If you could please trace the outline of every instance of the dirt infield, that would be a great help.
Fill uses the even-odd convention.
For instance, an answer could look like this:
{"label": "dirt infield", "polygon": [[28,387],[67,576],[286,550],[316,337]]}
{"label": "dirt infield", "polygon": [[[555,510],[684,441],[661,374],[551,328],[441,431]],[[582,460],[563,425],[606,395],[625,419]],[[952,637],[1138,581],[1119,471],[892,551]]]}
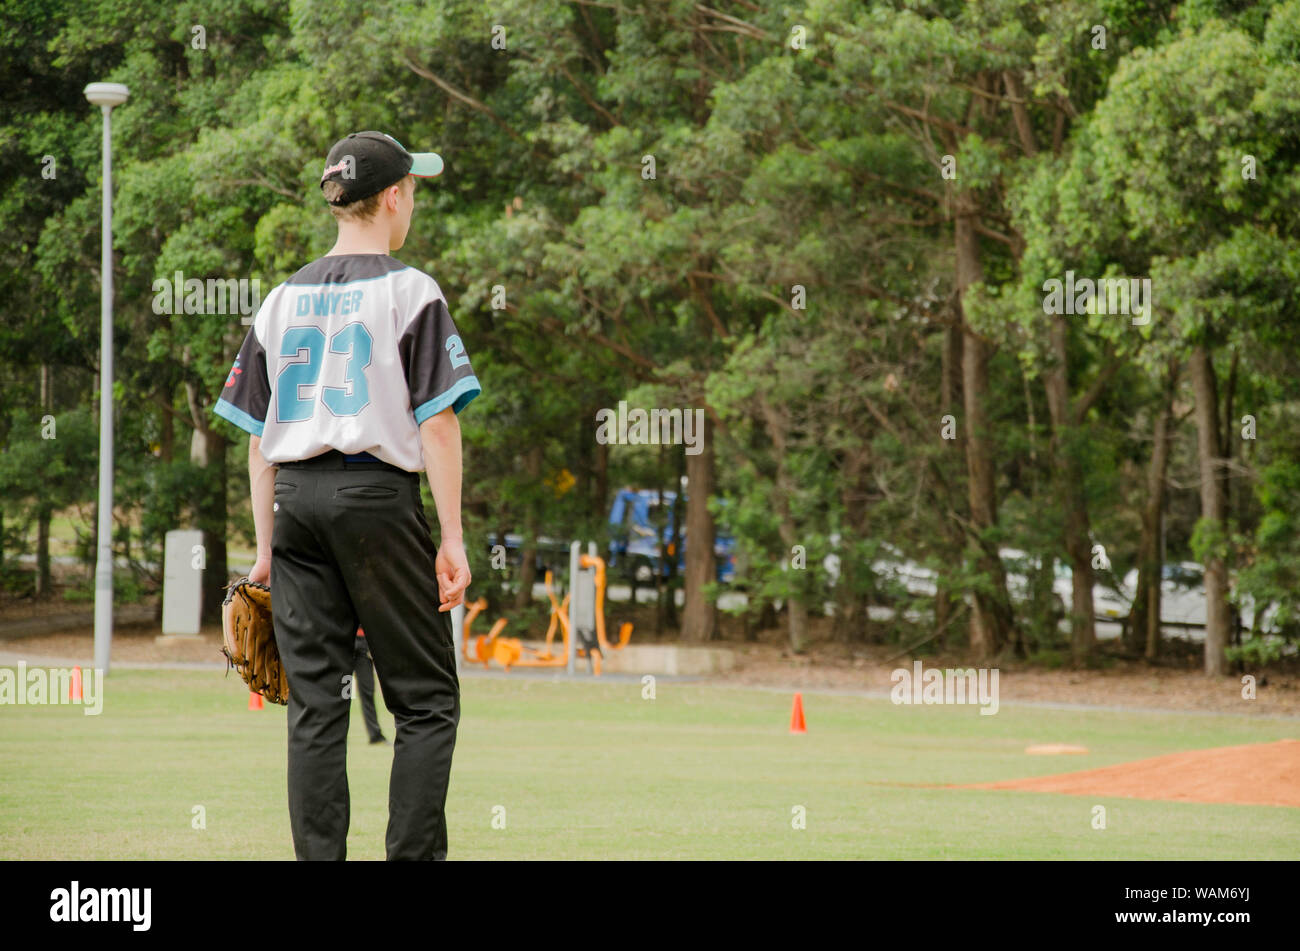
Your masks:
{"label": "dirt infield", "polygon": [[971,785],[960,788],[996,789],[1189,802],[1300,807],[1300,740],[1290,739],[1275,742],[1189,751],[1088,770],[1033,778]]}

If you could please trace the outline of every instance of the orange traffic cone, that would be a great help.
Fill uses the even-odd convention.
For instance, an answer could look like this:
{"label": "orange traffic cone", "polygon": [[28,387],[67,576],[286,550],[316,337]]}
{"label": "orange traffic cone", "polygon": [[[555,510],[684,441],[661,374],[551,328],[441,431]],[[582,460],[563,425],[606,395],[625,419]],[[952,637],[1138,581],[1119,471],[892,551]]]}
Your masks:
{"label": "orange traffic cone", "polygon": [[251,711],[264,709],[264,703],[262,695],[254,691],[250,691],[248,705],[248,709]]}
{"label": "orange traffic cone", "polygon": [[802,734],[807,732],[805,722],[801,693],[796,693],[794,697],[791,716],[790,731],[793,734]]}
{"label": "orange traffic cone", "polygon": [[73,667],[69,690],[69,700],[72,702],[81,702],[83,698],[82,672],[79,666]]}

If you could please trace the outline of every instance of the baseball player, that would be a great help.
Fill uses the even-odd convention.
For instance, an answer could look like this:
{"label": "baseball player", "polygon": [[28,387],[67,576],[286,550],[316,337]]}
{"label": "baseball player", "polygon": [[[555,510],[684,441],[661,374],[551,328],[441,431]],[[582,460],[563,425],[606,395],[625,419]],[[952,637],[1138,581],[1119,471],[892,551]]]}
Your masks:
{"label": "baseball player", "polygon": [[[444,164],[436,153],[411,153],[383,132],[353,133],[332,146],[320,182],[338,226],[338,238],[330,253],[306,266],[267,295],[238,354],[214,412],[250,433],[249,469],[258,558],[249,578],[271,584],[275,637],[288,678],[288,798],[293,841],[298,859],[345,859],[350,805],[345,765],[350,705],[345,687],[354,665],[354,633],[362,625],[396,730],[385,849],[389,860],[446,858],[445,801],[460,712],[459,687],[449,614],[470,582],[460,518],[461,440],[457,415],[481,390],[435,279],[389,256],[403,246],[414,207],[414,177],[437,177]],[[440,525],[440,545],[435,549],[421,503],[419,472],[427,473]]]}

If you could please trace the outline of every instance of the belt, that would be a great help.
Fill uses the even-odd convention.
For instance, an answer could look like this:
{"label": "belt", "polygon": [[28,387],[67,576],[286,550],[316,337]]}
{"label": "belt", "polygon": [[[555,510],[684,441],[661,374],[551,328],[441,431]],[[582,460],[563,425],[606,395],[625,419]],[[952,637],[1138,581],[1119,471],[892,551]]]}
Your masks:
{"label": "belt", "polygon": [[415,476],[416,474],[383,461],[367,452],[345,454],[335,450],[328,450],[324,453],[307,459],[279,463],[280,468],[303,469],[317,468],[326,469],[377,469],[390,470],[406,476]]}

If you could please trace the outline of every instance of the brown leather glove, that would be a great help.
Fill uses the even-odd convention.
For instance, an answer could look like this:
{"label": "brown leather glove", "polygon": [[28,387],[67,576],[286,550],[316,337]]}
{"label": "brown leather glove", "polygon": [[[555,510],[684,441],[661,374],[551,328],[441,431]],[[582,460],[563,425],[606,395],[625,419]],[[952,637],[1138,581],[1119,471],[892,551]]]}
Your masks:
{"label": "brown leather glove", "polygon": [[288,683],[274,636],[271,605],[271,592],[268,586],[242,578],[228,587],[222,613],[224,644],[222,652],[252,690],[274,703],[286,705],[289,693]]}

